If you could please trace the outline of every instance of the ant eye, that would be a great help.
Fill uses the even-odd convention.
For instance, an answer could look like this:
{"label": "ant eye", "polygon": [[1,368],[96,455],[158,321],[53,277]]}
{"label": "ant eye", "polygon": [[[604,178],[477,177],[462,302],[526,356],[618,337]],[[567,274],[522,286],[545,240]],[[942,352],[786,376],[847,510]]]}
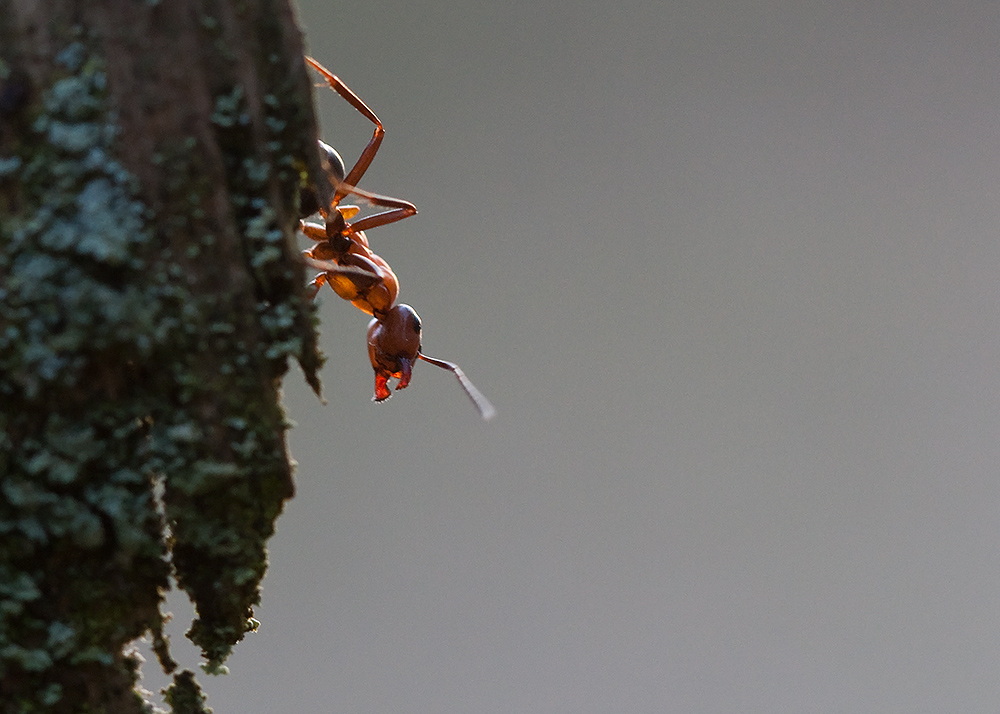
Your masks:
{"label": "ant eye", "polygon": [[422,328],[421,322],[419,317],[416,313],[412,313],[412,327],[414,332],[418,334],[421,332]]}

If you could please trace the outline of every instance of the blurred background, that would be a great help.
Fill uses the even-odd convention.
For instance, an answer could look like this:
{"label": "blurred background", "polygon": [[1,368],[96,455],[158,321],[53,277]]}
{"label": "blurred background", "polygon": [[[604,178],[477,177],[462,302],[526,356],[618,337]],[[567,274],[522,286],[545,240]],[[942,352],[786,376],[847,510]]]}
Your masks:
{"label": "blurred background", "polygon": [[[367,317],[326,289],[321,302],[326,407],[311,394],[294,367],[284,385],[299,492],[277,524],[256,632],[236,647],[227,677],[201,677],[217,714],[263,712],[546,714],[701,712],[991,712],[1000,708],[1000,80],[1000,6],[992,0],[948,2],[706,2],[513,0],[505,3],[298,0],[309,52],[359,94],[383,120],[388,135],[361,187],[415,202],[419,216],[368,233],[424,320],[426,353],[458,362],[499,409],[495,422],[482,424],[450,374],[421,363],[408,390],[375,407],[365,344]],[[371,135],[371,125],[329,90],[316,90],[324,137],[352,164]],[[174,648],[186,667],[198,665],[183,636],[191,607],[174,595]],[[146,685],[162,685],[149,662]]]}

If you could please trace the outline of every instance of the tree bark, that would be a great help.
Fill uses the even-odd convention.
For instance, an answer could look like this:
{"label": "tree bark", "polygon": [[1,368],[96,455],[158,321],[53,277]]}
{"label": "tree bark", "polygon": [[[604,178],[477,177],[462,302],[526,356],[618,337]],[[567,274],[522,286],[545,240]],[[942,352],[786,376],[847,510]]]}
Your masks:
{"label": "tree bark", "polygon": [[[158,610],[171,573],[194,601],[198,616],[188,635],[204,652],[207,670],[217,669],[249,628],[266,564],[265,543],[293,486],[278,391],[289,357],[297,358],[315,390],[320,359],[295,238],[301,193],[321,182],[314,115],[298,30],[287,0],[0,0],[0,576],[0,712],[141,712],[146,705],[135,689],[139,660],[126,646],[150,630],[164,668],[172,669]],[[190,673],[179,674],[168,700],[177,711],[198,711],[204,702]]]}

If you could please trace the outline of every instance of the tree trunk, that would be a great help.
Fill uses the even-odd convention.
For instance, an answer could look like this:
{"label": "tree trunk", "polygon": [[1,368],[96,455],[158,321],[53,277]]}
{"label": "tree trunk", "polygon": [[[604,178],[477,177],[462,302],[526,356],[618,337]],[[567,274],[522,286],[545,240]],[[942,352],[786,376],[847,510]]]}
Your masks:
{"label": "tree trunk", "polygon": [[[148,629],[165,668],[172,669],[158,608],[171,572],[196,604],[198,616],[188,636],[202,648],[209,669],[217,668],[249,628],[266,564],[265,543],[292,485],[278,390],[289,356],[297,358],[314,389],[320,360],[294,234],[301,194],[319,175],[315,122],[299,33],[286,0],[0,0],[0,548],[0,712],[141,712],[145,703],[134,690],[139,659],[125,647]],[[190,673],[181,673],[168,699],[176,711],[198,711],[203,700]]]}

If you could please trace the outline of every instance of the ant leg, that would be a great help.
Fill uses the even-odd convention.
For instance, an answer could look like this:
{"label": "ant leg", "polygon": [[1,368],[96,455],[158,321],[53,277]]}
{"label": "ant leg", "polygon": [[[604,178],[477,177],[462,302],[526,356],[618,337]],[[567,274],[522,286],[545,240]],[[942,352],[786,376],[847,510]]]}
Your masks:
{"label": "ant leg", "polygon": [[376,264],[362,256],[353,255],[349,256],[353,264],[343,265],[337,262],[315,258],[307,251],[302,258],[303,262],[310,267],[324,272],[309,284],[318,283],[317,291],[325,283],[332,279],[338,280],[343,286],[341,279],[348,282],[358,294],[385,280],[385,276]]}
{"label": "ant leg", "polygon": [[351,193],[367,199],[377,206],[393,209],[366,218],[353,225],[352,229],[357,232],[395,222],[416,214],[417,210],[413,204],[403,200],[366,192],[357,188],[357,184],[371,164],[379,148],[385,133],[382,125],[376,114],[341,80],[311,57],[306,57],[306,62],[322,75],[330,87],[375,125],[373,136],[356,163],[336,188],[333,200],[334,205]]}
{"label": "ant leg", "polygon": [[[417,210],[413,204],[407,201],[365,191],[356,187],[343,185],[343,187],[373,205],[391,210],[368,216],[354,223],[344,223],[345,230],[352,233],[359,233],[368,229],[385,225],[407,218],[416,214]],[[316,224],[300,221],[300,228],[307,237],[317,241],[329,240],[329,231],[325,228]],[[339,206],[339,213],[347,220],[357,214],[360,209],[356,206],[345,206]]]}
{"label": "ant leg", "polygon": [[[337,77],[311,57],[305,57],[306,62],[322,75],[331,88],[374,124],[375,128],[371,139],[354,166],[342,182],[352,186],[356,185],[372,163],[384,136],[384,129],[380,121],[373,111],[349,88]],[[338,186],[332,203],[337,204],[348,192]]]}
{"label": "ant leg", "polygon": [[[336,225],[340,225],[346,228],[348,224],[342,220],[342,215],[335,211],[332,216],[339,217],[339,224],[335,224],[331,221],[330,225],[326,226],[300,221],[300,232],[319,244],[308,252],[319,249],[323,254],[317,254],[312,257],[330,258],[348,251],[351,245],[350,231],[336,231]],[[367,247],[367,243],[362,235],[358,241]]]}
{"label": "ant leg", "polygon": [[407,201],[364,191],[351,186],[351,192],[379,207],[392,209],[369,216],[350,224],[350,231],[359,232],[399,221],[416,214],[417,210],[413,204]]}
{"label": "ant leg", "polygon": [[307,223],[303,221],[300,221],[300,231],[309,238],[315,241],[326,241],[328,238],[325,227],[312,223]]}
{"label": "ant leg", "polygon": [[323,285],[326,283],[327,279],[326,273],[320,273],[306,286],[307,294],[310,300],[314,300]]}

